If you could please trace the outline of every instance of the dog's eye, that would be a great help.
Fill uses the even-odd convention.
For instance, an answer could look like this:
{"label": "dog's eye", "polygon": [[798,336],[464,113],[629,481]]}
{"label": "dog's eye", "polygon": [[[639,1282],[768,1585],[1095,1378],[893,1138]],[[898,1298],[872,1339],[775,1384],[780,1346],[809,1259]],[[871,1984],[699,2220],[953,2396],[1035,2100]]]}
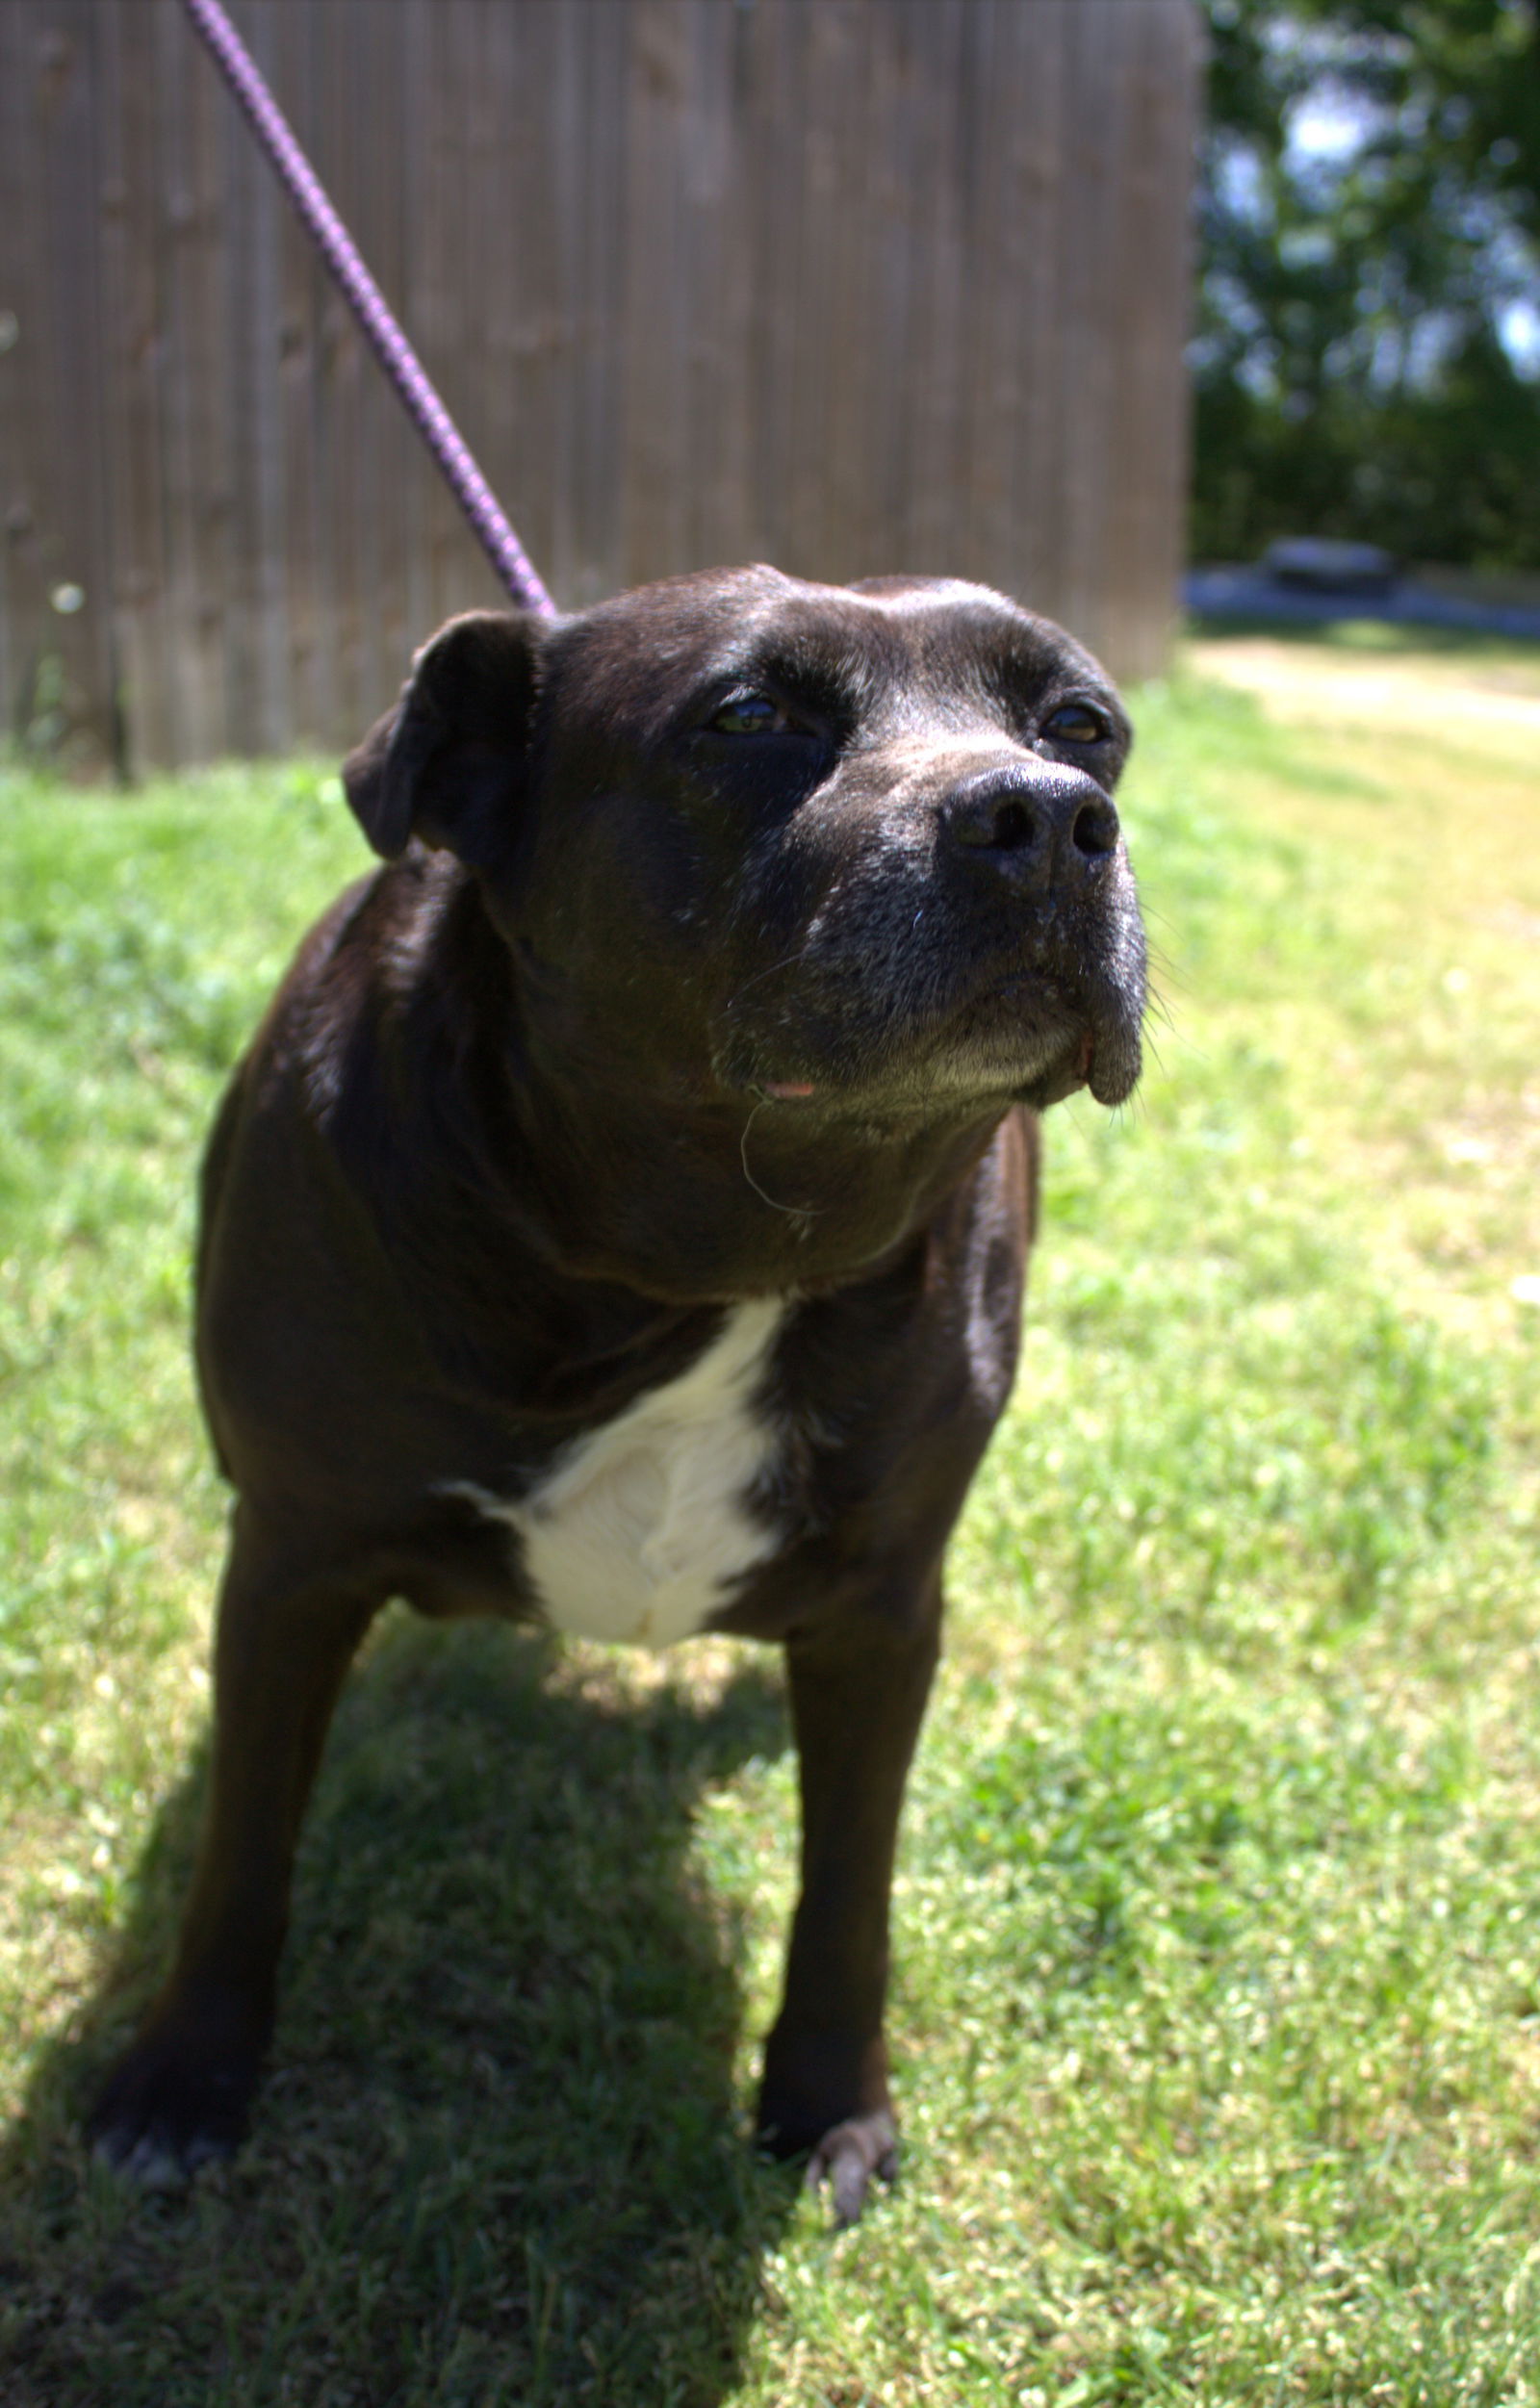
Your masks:
{"label": "dog's eye", "polygon": [[761,735],[779,732],[789,725],[786,715],[770,697],[756,692],[733,697],[718,710],[709,723],[712,731],[732,735]]}
{"label": "dog's eye", "polygon": [[1076,745],[1090,745],[1104,741],[1110,731],[1108,723],[1100,713],[1084,703],[1071,703],[1058,708],[1043,724],[1041,732],[1052,741]]}

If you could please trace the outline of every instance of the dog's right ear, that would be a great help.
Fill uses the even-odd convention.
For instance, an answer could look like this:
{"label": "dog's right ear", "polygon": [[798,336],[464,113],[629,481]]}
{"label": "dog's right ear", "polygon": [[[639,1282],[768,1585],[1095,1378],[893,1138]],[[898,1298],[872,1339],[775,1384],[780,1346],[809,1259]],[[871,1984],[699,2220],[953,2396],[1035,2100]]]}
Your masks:
{"label": "dog's right ear", "polygon": [[449,621],[420,650],[396,707],[381,718],[345,762],[342,775],[347,799],[372,847],[387,859],[398,858],[414,835],[430,847],[449,850],[473,866],[487,863],[499,848],[524,788],[543,635],[550,624],[530,613],[472,612]]}

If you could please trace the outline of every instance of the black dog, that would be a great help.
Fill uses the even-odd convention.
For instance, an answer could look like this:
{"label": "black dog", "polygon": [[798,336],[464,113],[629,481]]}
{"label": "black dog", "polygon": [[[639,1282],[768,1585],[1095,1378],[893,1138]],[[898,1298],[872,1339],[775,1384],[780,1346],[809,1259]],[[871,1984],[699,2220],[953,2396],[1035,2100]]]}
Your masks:
{"label": "black dog", "polygon": [[941,1550],[1011,1384],[1035,1191],[1037,1112],[1082,1087],[1116,1105],[1139,1077],[1144,946],[1111,793],[1128,747],[1124,713],[1099,666],[1059,629],[981,587],[913,578],[830,589],[760,568],[680,577],[555,624],[478,613],[451,622],[422,652],[399,704],[346,763],[347,798],[387,867],[343,898],[307,940],[225,1099],[205,1163],[197,1356],[210,1426],[238,1500],[218,1618],[213,1795],[173,1975],[93,2116],[97,2148],[148,2181],[175,2178],[238,2143],[271,2027],[294,1844],[336,1695],[369,1618],[393,1594],[436,1616],[486,1611],[655,1647],[706,1627],[784,1643],[802,1777],[802,1889],[758,2110],[771,2147],[810,2154],[848,2220],[895,2147],[882,2028],[891,1865],[903,1787],[938,1648]]}

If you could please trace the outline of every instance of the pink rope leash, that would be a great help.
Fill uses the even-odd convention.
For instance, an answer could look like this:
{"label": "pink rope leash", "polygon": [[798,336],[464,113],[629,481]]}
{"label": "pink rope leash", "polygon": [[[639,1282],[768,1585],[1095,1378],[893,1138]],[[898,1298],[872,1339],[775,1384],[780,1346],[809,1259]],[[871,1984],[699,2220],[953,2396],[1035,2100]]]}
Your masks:
{"label": "pink rope leash", "polygon": [[365,335],[424,439],[502,583],[516,603],[545,617],[556,616],[556,607],[286,121],[261,73],[236,33],[218,0],[185,0],[185,5],[311,235],[353,310]]}

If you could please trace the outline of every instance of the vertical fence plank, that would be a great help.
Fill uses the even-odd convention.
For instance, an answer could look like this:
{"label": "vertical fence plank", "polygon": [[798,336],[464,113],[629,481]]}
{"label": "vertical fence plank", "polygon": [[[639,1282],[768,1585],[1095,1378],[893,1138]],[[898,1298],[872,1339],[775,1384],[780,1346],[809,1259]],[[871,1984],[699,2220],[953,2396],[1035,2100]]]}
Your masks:
{"label": "vertical fence plank", "polygon": [[[332,721],[330,676],[331,613],[321,581],[321,505],[316,450],[322,281],[313,251],[286,207],[279,216],[274,374],[283,468],[280,575],[283,602],[284,673],[289,700],[288,744],[306,749],[319,744]],[[283,9],[273,13],[271,35],[274,83],[298,140],[314,153],[318,124],[315,10]]]}
{"label": "vertical fence plank", "polygon": [[806,180],[790,164],[794,146],[799,168],[802,151],[791,131],[802,123],[808,97],[807,57],[814,13],[785,6],[783,0],[757,0],[754,107],[744,163],[751,186],[752,274],[756,301],[751,372],[756,396],[754,523],[757,537],[751,549],[793,571],[801,565],[794,550],[799,465],[796,448],[798,344],[803,232],[808,205]]}
{"label": "vertical fence plank", "polygon": [[627,94],[629,67],[629,0],[595,0],[597,33],[582,34],[582,114],[580,150],[564,168],[563,191],[582,211],[581,290],[582,348],[572,401],[578,432],[572,451],[574,489],[571,499],[577,551],[573,576],[559,596],[570,606],[585,606],[613,587],[621,539],[624,401],[622,333],[624,323],[626,192],[630,172]]}
{"label": "vertical fence plank", "polygon": [[98,146],[101,221],[101,329],[107,386],[116,402],[103,417],[110,498],[109,558],[115,654],[120,686],[121,769],[170,757],[172,741],[162,653],[167,611],[159,446],[160,378],[166,350],[158,295],[158,161],[152,79],[140,69],[135,48],[149,40],[149,20],[118,0],[106,0],[96,15],[99,65]]}
{"label": "vertical fence plank", "polygon": [[[375,372],[364,340],[342,295],[332,287],[322,304],[321,486],[323,534],[322,575],[334,631],[330,704],[338,730],[360,731],[368,724],[376,690],[367,675],[370,547],[364,500],[370,471],[366,433],[367,385]],[[355,0],[331,0],[318,13],[321,36],[320,85],[322,103],[318,134],[321,171],[334,201],[367,253],[372,233],[357,216],[364,180],[360,153],[372,142],[372,131],[359,122],[356,74],[357,36],[363,13]]]}
{"label": "vertical fence plank", "polygon": [[164,0],[155,22],[158,83],[164,97],[159,122],[166,197],[164,255],[167,281],[167,357],[162,448],[172,635],[166,662],[180,759],[207,759],[231,749],[232,735],[226,634],[230,483],[224,410],[230,346],[225,278],[227,228],[221,165],[230,130],[210,66],[192,47],[184,15],[173,0]]}
{"label": "vertical fence plank", "polygon": [[14,739],[28,737],[39,707],[38,679],[47,628],[47,588],[57,559],[48,508],[55,464],[49,421],[50,373],[43,342],[41,218],[45,200],[34,164],[37,105],[34,94],[42,28],[37,20],[14,10],[0,10],[0,224],[25,234],[7,245],[0,276],[0,306],[5,331],[0,369],[0,674],[4,679],[4,730]]}
{"label": "vertical fence plank", "polygon": [[30,411],[31,498],[39,582],[34,597],[33,655],[42,682],[35,688],[39,711],[53,716],[71,765],[114,757],[119,749],[106,449],[97,413],[106,379],[102,320],[98,146],[101,95],[98,20],[84,0],[58,0],[33,24],[20,60],[25,119],[20,129],[27,184],[23,207],[38,251],[27,309],[30,332],[24,368]]}
{"label": "vertical fence plank", "polygon": [[[452,294],[458,271],[454,233],[459,214],[459,131],[455,122],[451,80],[457,54],[451,10],[446,5],[421,14],[421,82],[413,114],[413,141],[421,165],[411,232],[404,320],[430,375],[439,376],[443,361],[451,355],[456,330],[452,318]],[[427,629],[448,613],[449,561],[453,550],[452,511],[447,496],[429,492],[423,504],[421,573],[416,596],[416,625]]]}
{"label": "vertical fence plank", "polygon": [[[1034,246],[1042,244],[1043,228],[1023,207],[1023,167],[1030,160],[1031,127],[1014,72],[1021,13],[1012,0],[985,0],[969,13],[962,69],[962,238],[970,265],[963,342],[971,365],[962,400],[962,465],[959,563],[967,574],[1029,584],[1025,561],[1005,562],[1005,539],[1012,527],[1016,454],[1022,440],[1023,384],[1020,356]],[[1046,39],[1057,41],[1057,12],[1053,13]],[[1034,61],[1036,83],[1043,74],[1040,57]]]}
{"label": "vertical fence plank", "polygon": [[1014,198],[1029,231],[1019,302],[1017,367],[1020,411],[1008,521],[1020,563],[1018,589],[1035,609],[1063,614],[1070,602],[1065,580],[1068,423],[1074,424],[1082,407],[1076,356],[1062,339],[1058,319],[1062,285],[1061,253],[1070,239],[1067,223],[1080,204],[1079,181],[1070,179],[1071,133],[1079,135],[1071,112],[1077,94],[1070,76],[1071,13],[1064,0],[1053,0],[1053,7],[1012,26],[1014,72],[1010,81],[1025,100],[1015,151]]}
{"label": "vertical fence plank", "polygon": [[[456,196],[457,221],[453,244],[452,334],[433,371],[474,452],[484,453],[493,416],[491,405],[497,378],[497,344],[503,332],[489,286],[495,278],[500,249],[512,232],[501,221],[499,189],[507,138],[507,123],[490,79],[488,50],[491,11],[486,0],[456,0],[445,22],[455,45],[450,105],[456,125],[457,176],[449,189]],[[461,609],[483,599],[469,589],[479,565],[469,556],[458,526],[453,545],[444,551],[449,609]]]}
{"label": "vertical fence plank", "polygon": [[1181,351],[1171,329],[1186,333],[1191,306],[1193,230],[1191,213],[1161,168],[1162,161],[1191,153],[1196,135],[1195,105],[1200,64],[1196,21],[1178,0],[1165,0],[1159,8],[1143,10],[1129,59],[1131,124],[1138,130],[1120,187],[1117,244],[1123,265],[1120,409],[1113,439],[1114,452],[1125,465],[1119,484],[1115,556],[1117,573],[1108,580],[1114,615],[1106,639],[1109,653],[1138,675],[1156,669],[1168,640],[1184,551],[1188,413]]}
{"label": "vertical fence plank", "polygon": [[628,15],[629,61],[627,99],[627,178],[625,201],[623,334],[625,355],[620,583],[639,582],[653,568],[682,565],[686,428],[687,264],[682,255],[683,224],[680,175],[689,67],[687,21],[681,0],[632,0]]}
{"label": "vertical fence plank", "polygon": [[874,54],[865,9],[845,0],[822,21],[818,72],[827,79],[828,102],[821,131],[831,173],[827,209],[817,233],[826,252],[823,326],[811,323],[807,333],[826,363],[818,500],[811,562],[821,574],[835,579],[891,571],[898,563],[893,531],[874,506],[873,440],[877,415],[885,405],[883,370],[875,348],[877,279],[871,267],[880,197],[877,184],[884,93],[873,69]]}
{"label": "vertical fence plank", "polygon": [[[291,734],[283,568],[283,454],[277,347],[279,212],[286,204],[241,122],[226,109],[219,117],[227,236],[221,246],[222,283],[228,317],[222,373],[229,537],[225,586],[228,717],[224,742],[242,755],[281,750]],[[271,82],[275,73],[273,12],[261,7],[247,11],[246,31],[258,65]]]}

